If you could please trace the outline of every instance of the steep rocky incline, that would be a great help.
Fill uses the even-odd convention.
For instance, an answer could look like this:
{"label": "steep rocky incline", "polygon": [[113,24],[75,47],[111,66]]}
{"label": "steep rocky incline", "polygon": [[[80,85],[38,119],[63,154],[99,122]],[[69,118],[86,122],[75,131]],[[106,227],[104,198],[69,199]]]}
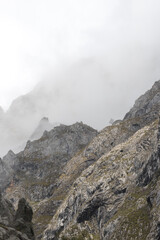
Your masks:
{"label": "steep rocky incline", "polygon": [[[152,189],[149,185],[156,171],[160,166],[157,136],[158,130],[158,124],[157,121],[148,126],[144,127],[132,136],[125,142],[114,147],[109,153],[105,154],[94,164],[85,170],[82,174],[74,183],[67,197],[58,210],[44,234],[44,239],[79,239],[83,237],[87,239],[145,239],[150,234],[151,228],[150,217],[151,219],[152,214],[150,209],[152,204],[149,195]],[[134,225],[131,219],[134,215]],[[119,236],[119,229],[121,232],[121,236]],[[120,228],[121,223],[123,227]]]}
{"label": "steep rocky incline", "polygon": [[35,240],[33,228],[32,223],[32,217],[33,213],[32,209],[26,201],[25,199],[20,199],[19,202],[17,211],[15,211],[11,203],[7,200],[3,198],[1,194],[0,195],[0,239],[3,240]]}

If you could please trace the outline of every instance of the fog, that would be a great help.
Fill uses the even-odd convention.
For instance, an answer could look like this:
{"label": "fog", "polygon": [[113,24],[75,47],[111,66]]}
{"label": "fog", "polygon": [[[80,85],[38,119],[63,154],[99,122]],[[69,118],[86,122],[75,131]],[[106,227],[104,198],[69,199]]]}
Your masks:
{"label": "fog", "polygon": [[0,29],[1,33],[0,44],[0,62],[1,66],[0,77],[0,105],[5,109],[6,113],[0,112],[0,124],[1,133],[0,150],[0,155],[4,154],[11,148],[15,151],[19,145],[23,145],[35,130],[41,118],[48,117],[52,123],[57,122],[67,124],[71,124],[77,121],[82,121],[99,130],[108,125],[110,119],[122,119],[125,114],[132,106],[137,98],[152,86],[154,82],[160,79],[160,17],[159,13],[160,5],[158,0],[84,0],[68,0],[50,1],[34,0],[30,1],[18,0],[0,1]]}

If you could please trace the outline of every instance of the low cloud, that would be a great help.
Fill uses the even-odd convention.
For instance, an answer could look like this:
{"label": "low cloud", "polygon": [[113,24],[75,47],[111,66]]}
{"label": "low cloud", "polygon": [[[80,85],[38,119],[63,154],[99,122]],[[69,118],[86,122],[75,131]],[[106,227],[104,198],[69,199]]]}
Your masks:
{"label": "low cloud", "polygon": [[[26,95],[15,100],[0,121],[1,134],[4,135],[0,151],[4,153],[15,144],[26,141],[38,124],[39,120],[44,116],[49,117],[51,122],[58,122],[66,124],[71,124],[77,121],[82,121],[97,129],[101,129],[106,126],[111,118],[116,119],[122,118],[131,107],[136,99],[138,97],[151,87],[154,82],[160,78],[160,50],[159,46],[160,38],[160,17],[159,13],[160,5],[159,0],[121,0],[99,0],[75,1],[71,0],[51,1],[45,2],[41,0],[25,1],[18,0],[14,1],[7,0],[0,4],[0,16],[1,20],[0,27],[3,33],[0,42],[2,53],[0,60],[3,71],[1,71],[0,78],[4,80],[1,83],[0,100],[3,106],[8,106],[12,99],[22,94]],[[26,93],[38,83],[38,85],[27,95]]]}

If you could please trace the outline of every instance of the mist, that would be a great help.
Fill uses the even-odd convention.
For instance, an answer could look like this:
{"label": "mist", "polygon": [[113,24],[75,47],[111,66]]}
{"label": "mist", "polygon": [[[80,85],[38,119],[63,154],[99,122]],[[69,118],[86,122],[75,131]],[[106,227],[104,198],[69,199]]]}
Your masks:
{"label": "mist", "polygon": [[13,1],[7,0],[0,3],[0,27],[2,35],[0,42],[1,55],[0,60],[2,70],[0,74],[0,105],[6,110],[0,112],[0,127],[1,131],[0,154],[4,155],[9,149],[20,150],[19,146],[23,145],[28,140],[43,117],[48,117],[52,123],[56,122],[66,124],[71,124],[77,121],[81,121],[99,130],[108,125],[111,118],[115,120],[123,118],[125,114],[132,106],[137,98],[151,87],[160,77],[160,17],[159,13],[160,5],[159,0],[111,0],[93,0],[79,1],[67,0],[53,1],[49,0],[45,2],[41,0],[25,1],[19,0]]}

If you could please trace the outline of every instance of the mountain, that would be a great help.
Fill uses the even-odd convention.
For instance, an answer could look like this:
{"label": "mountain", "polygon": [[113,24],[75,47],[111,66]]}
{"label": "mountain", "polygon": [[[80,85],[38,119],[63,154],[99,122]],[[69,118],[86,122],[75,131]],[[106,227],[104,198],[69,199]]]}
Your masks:
{"label": "mountain", "polygon": [[[11,200],[13,205],[17,206],[19,198],[26,198],[32,207],[34,212],[33,219],[35,235],[37,239],[51,240],[79,240],[84,239],[89,240],[93,239],[98,240],[128,240],[133,239],[152,240],[156,240],[160,239],[160,221],[159,217],[160,213],[160,134],[160,122],[159,118],[160,110],[160,80],[154,84],[152,88],[139,98],[129,112],[127,113],[122,121],[116,121],[99,132],[81,122],[69,126],[63,125],[58,126],[49,131],[45,131],[39,139],[32,141],[28,141],[24,150],[16,154],[11,151],[0,161],[0,183],[6,198]],[[47,118],[43,120],[48,123]]]}
{"label": "mountain", "polygon": [[[159,182],[160,153],[159,148],[160,125],[158,120],[159,114],[159,105],[160,81],[155,83],[151,90],[150,90],[136,101],[135,105],[125,117],[123,121],[110,127],[105,128],[98,136],[94,138],[89,146],[89,152],[92,157],[91,165],[83,167],[83,172],[74,178],[73,184],[68,188],[67,195],[58,209],[43,235],[43,239],[110,239],[159,239],[160,235],[159,228]],[[69,182],[72,177],[72,172],[79,171],[79,167],[76,166],[79,161],[81,166],[85,163],[84,156],[87,156],[87,147],[79,156],[69,161],[65,167],[64,175],[61,176],[59,182],[59,189],[63,189],[67,181]]]}
{"label": "mountain", "polygon": [[[136,133],[125,142],[114,147],[110,152],[105,154],[94,164],[84,170],[80,177],[76,179],[65,199],[53,218],[44,234],[44,239],[56,239],[58,234],[60,239],[78,239],[83,237],[87,239],[145,239],[152,231],[152,227],[157,227],[156,231],[158,231],[158,226],[149,219],[155,217],[155,222],[158,215],[158,205],[156,204],[158,197],[156,190],[158,183],[155,185],[155,180],[152,181],[155,172],[160,165],[159,153],[157,147],[158,143],[157,134],[157,121],[148,126],[144,127]],[[157,212],[157,216],[153,217],[153,212]],[[152,196],[154,191],[155,194],[153,198]]]}

